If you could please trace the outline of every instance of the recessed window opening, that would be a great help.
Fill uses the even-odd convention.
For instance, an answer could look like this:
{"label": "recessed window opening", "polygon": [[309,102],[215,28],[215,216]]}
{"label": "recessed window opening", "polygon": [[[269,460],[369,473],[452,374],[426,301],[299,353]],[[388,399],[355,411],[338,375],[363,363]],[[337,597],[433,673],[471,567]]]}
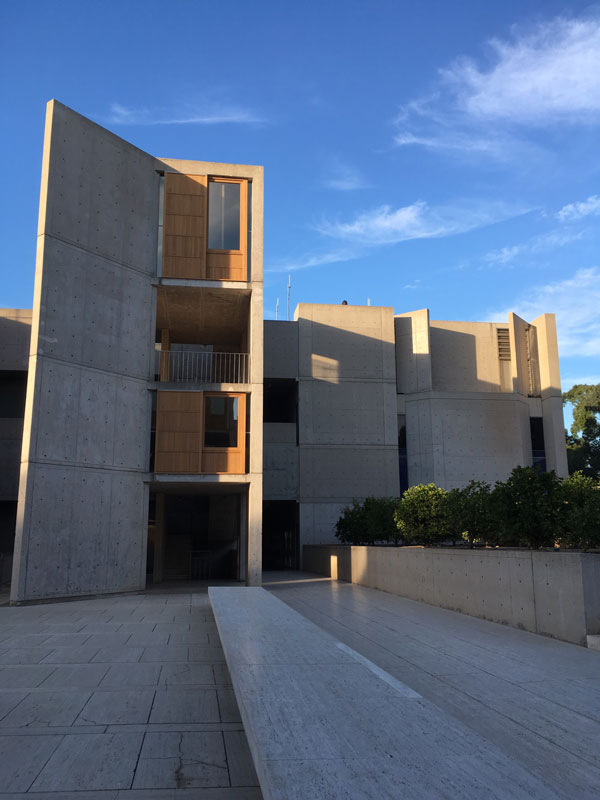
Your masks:
{"label": "recessed window opening", "polygon": [[225,397],[207,396],[205,400],[205,424],[204,447],[233,448],[238,447],[238,397]]}
{"label": "recessed window opening", "polygon": [[530,417],[530,427],[532,451],[532,456],[533,466],[541,472],[547,471],[546,459],[544,430],[542,417]]}
{"label": "recessed window opening", "polygon": [[298,385],[295,379],[265,379],[264,384],[264,401],[263,412],[264,422],[269,423],[295,423],[297,419]]}
{"label": "recessed window opening", "polygon": [[510,339],[509,328],[497,328],[497,336],[498,356],[499,360],[503,360],[510,361],[511,359]]}
{"label": "recessed window opening", "polygon": [[240,209],[241,187],[239,183],[215,181],[209,181],[208,241],[208,249],[213,250],[240,250]]}

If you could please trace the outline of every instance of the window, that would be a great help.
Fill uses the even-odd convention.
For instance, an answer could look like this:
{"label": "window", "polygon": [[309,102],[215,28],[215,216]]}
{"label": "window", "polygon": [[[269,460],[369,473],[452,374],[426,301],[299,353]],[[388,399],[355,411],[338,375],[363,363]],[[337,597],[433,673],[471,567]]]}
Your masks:
{"label": "window", "polygon": [[209,186],[208,243],[209,250],[240,251],[240,224],[241,202],[241,187],[240,183],[211,180]]}
{"label": "window", "polygon": [[238,397],[214,396],[205,396],[205,415],[204,446],[214,448],[237,448],[238,444]]}
{"label": "window", "polygon": [[298,385],[296,379],[264,379],[264,395],[263,418],[265,423],[296,423],[297,417]]}
{"label": "window", "polygon": [[530,424],[533,466],[541,472],[545,472],[547,468],[546,465],[545,441],[544,437],[543,417],[530,417]]}

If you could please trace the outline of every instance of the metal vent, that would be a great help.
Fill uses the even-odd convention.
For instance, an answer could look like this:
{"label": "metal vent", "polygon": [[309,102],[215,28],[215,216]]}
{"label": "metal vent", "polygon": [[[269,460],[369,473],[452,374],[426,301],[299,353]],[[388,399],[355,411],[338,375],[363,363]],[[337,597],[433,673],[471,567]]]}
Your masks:
{"label": "metal vent", "polygon": [[510,361],[511,359],[510,341],[509,328],[497,328],[497,336],[498,354],[499,360],[506,361]]}

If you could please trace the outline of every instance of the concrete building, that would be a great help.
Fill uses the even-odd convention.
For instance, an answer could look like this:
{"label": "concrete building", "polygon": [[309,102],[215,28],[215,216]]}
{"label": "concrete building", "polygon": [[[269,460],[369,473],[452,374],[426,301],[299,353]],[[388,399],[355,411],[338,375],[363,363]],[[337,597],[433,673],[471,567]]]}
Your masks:
{"label": "concrete building", "polygon": [[[0,372],[5,400],[0,407],[3,476],[0,483],[1,547],[8,565],[16,513],[11,597],[13,601],[137,590],[147,583],[180,578],[232,578],[256,585],[264,568],[298,567],[301,543],[331,542],[339,510],[356,496],[396,496],[410,484],[433,481],[448,488],[479,478],[492,481],[506,477],[516,464],[535,464],[567,474],[555,323],[550,313],[528,323],[511,314],[507,323],[430,322],[427,309],[398,315],[391,308],[299,304],[293,322],[264,322],[262,318],[263,173],[261,167],[155,158],[141,151],[54,100],[47,107],[33,312],[7,310],[0,315]],[[29,373],[24,411],[22,399],[26,369]],[[17,474],[21,428],[23,432],[19,481]]]}
{"label": "concrete building", "polygon": [[[356,496],[396,496],[410,485],[433,482],[447,489],[465,486],[472,478],[493,482],[506,478],[516,465],[536,465],[566,477],[567,467],[555,318],[546,313],[529,324],[512,313],[504,323],[430,321],[428,309],[395,315],[392,308],[299,304],[293,322],[265,322],[264,386],[265,390],[263,552],[266,566],[281,565],[282,523],[295,532],[302,544],[333,542],[333,528],[342,508]],[[298,547],[293,543],[282,564],[293,567]]]}

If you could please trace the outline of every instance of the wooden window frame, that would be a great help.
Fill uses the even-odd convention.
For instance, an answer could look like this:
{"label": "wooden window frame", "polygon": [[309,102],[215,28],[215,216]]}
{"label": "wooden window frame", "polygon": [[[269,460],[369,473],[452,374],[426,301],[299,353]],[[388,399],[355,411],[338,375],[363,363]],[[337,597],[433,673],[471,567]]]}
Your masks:
{"label": "wooden window frame", "polygon": [[[246,413],[246,394],[231,392],[203,392],[203,419],[202,442],[202,460],[201,469],[204,474],[245,474],[245,465]],[[205,401],[206,397],[233,398],[238,398],[238,408],[237,447],[205,447]],[[224,460],[228,468],[219,469],[218,464]],[[228,469],[231,461],[238,469]],[[209,465],[216,468],[207,469]]]}
{"label": "wooden window frame", "polygon": [[[247,269],[248,261],[248,179],[243,178],[209,175],[207,179],[206,212],[206,275],[207,279],[234,280],[248,281]],[[209,199],[211,183],[223,183],[236,184],[240,185],[239,249],[228,249],[208,248],[210,205]],[[224,266],[214,267],[215,262],[225,261],[228,259],[240,261],[236,267],[229,265],[229,269],[238,271],[237,277],[228,277],[211,275],[211,269],[225,269]]]}

